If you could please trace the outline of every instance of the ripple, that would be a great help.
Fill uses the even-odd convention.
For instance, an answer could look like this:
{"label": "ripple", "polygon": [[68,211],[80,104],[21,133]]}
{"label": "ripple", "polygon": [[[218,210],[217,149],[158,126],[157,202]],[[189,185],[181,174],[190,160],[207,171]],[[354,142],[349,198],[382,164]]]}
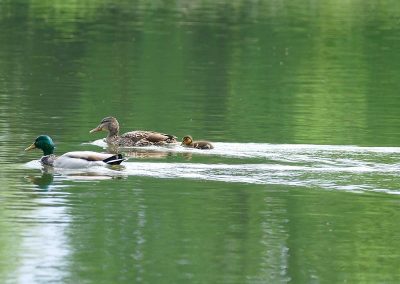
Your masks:
{"label": "ripple", "polygon": [[393,184],[393,179],[398,179],[399,169],[379,166],[380,167],[322,167],[296,166],[272,164],[243,164],[239,165],[219,164],[179,163],[157,163],[127,162],[125,165],[125,171],[128,175],[139,176],[146,176],[158,178],[188,178],[192,179],[259,184],[269,184],[312,187],[319,187],[329,189],[335,189],[351,191],[377,191],[398,194],[399,191],[394,188],[379,189],[380,185],[380,179],[370,178],[376,176],[391,178]]}
{"label": "ripple", "polygon": [[[367,153],[386,154],[391,154],[395,153],[400,154],[400,147],[364,147],[348,145],[324,145],[302,144],[280,144],[258,143],[236,143],[214,142],[213,141],[214,149],[210,150],[202,150],[184,147],[177,144],[168,145],[163,147],[158,146],[138,147],[126,147],[121,150],[129,150],[136,149],[154,151],[167,151],[181,153],[193,153],[207,155],[216,155],[251,158],[266,157],[282,154],[298,154],[302,155],[321,154],[325,155],[328,154],[363,154]],[[83,143],[101,147],[107,150],[107,144],[102,138],[89,143]]]}
{"label": "ripple", "polygon": [[[222,157],[222,163],[206,163],[202,158],[202,163],[184,162],[143,162],[136,158],[131,158],[121,167],[117,169],[105,167],[100,167],[76,171],[65,171],[57,170],[57,173],[77,181],[117,177],[140,176],[159,178],[179,178],[237,183],[282,185],[323,188],[357,192],[363,192],[367,191],[400,194],[398,184],[400,184],[400,147],[361,147],[355,146],[267,144],[253,143],[228,143],[216,142],[214,150],[202,150],[187,148],[176,145],[165,147],[142,147],[130,148],[129,151],[154,152],[193,153],[193,155],[216,156]],[[107,146],[102,139],[94,141],[90,144],[106,148]],[[231,164],[229,159],[224,160],[224,158],[240,158],[240,164]],[[33,168],[41,167],[37,162],[30,162],[25,166]],[[257,158],[257,164],[253,160]]]}

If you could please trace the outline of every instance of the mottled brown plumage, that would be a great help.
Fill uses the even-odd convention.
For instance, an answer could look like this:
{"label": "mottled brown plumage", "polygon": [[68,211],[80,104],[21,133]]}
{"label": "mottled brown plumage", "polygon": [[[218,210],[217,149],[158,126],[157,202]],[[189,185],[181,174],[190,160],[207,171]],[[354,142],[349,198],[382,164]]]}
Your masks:
{"label": "mottled brown plumage", "polygon": [[101,131],[107,131],[108,135],[105,140],[109,145],[127,147],[139,146],[162,145],[173,143],[176,143],[177,141],[175,136],[152,131],[144,131],[140,130],[128,132],[121,135],[119,135],[119,124],[116,118],[112,117],[107,117],[102,120],[98,126],[90,131],[90,133]]}
{"label": "mottled brown plumage", "polygon": [[210,142],[206,141],[193,141],[193,138],[190,136],[185,136],[182,141],[182,143],[181,145],[188,147],[200,149],[211,149],[215,148],[213,146]]}

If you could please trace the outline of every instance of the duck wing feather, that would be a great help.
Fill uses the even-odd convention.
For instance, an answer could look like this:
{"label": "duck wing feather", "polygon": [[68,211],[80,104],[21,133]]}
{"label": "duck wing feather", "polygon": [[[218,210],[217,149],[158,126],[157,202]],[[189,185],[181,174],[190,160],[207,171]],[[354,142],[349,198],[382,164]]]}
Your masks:
{"label": "duck wing feather", "polygon": [[132,131],[130,132],[124,133],[124,134],[120,136],[123,138],[127,138],[132,140],[135,142],[137,142],[144,139],[150,142],[154,143],[162,141],[169,141],[173,142],[176,138],[175,136],[152,131]]}
{"label": "duck wing feather", "polygon": [[73,152],[68,152],[59,157],[66,157],[74,159],[82,159],[88,161],[102,161],[109,158],[113,156],[113,154],[100,153],[91,151],[71,151]]}

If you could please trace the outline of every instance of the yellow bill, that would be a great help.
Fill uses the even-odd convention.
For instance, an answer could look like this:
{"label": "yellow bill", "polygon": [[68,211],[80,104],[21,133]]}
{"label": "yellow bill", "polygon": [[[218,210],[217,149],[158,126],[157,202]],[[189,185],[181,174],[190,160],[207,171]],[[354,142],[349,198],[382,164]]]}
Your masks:
{"label": "yellow bill", "polygon": [[30,145],[30,146],[25,149],[25,151],[28,151],[36,148],[35,144],[34,143]]}

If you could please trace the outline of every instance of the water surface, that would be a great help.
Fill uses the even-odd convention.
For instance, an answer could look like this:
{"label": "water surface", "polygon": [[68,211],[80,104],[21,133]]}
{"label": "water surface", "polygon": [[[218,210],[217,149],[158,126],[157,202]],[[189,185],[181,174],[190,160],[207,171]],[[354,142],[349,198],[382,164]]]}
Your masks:
{"label": "water surface", "polygon": [[[140,1],[64,1],[2,1],[0,12],[0,242],[0,283],[357,283],[399,283],[399,225],[400,144],[399,91],[400,1],[351,1],[339,2],[291,1],[176,1],[172,3]],[[41,152],[22,152],[40,134],[48,134],[55,140],[58,154],[74,150],[109,151],[103,141],[104,133],[88,134],[102,118],[110,115],[119,118],[122,132],[137,129],[147,129],[212,141],[216,149],[204,151],[173,146],[124,149],[128,160],[120,167],[45,171],[37,162]]]}

